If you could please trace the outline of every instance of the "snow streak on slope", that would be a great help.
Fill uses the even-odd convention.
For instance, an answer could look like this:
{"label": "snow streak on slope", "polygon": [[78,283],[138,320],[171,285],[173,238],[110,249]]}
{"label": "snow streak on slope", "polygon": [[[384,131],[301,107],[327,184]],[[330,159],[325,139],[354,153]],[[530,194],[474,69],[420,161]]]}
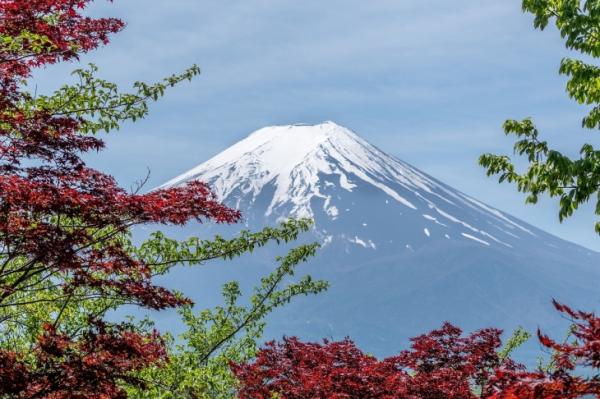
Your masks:
{"label": "snow streak on slope", "polygon": [[[213,158],[168,182],[163,186],[174,186],[193,179],[200,179],[209,182],[219,197],[230,204],[252,203],[262,194],[269,192],[268,204],[265,210],[265,216],[280,215],[287,217],[315,217],[314,200],[319,198],[323,204],[323,212],[332,220],[338,219],[341,207],[335,200],[340,198],[339,191],[351,192],[359,186],[371,187],[410,212],[417,212],[427,224],[419,230],[430,232],[429,225],[452,227],[457,236],[485,244],[492,242],[507,247],[511,247],[506,238],[517,239],[523,235],[531,237],[535,235],[531,230],[512,218],[465,195],[439,182],[400,160],[386,154],[351,131],[332,122],[327,122],[317,125],[294,125],[269,127],[258,130]],[[485,231],[493,226],[494,235]]]}

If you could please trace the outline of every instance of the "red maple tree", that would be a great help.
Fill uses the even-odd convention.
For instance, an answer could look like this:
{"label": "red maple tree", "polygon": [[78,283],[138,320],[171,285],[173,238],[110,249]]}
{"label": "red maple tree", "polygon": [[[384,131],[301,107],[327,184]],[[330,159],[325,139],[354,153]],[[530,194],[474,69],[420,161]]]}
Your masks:
{"label": "red maple tree", "polygon": [[573,322],[569,340],[559,343],[538,331],[538,337],[542,345],[553,353],[550,367],[542,370],[530,371],[516,371],[497,370],[497,376],[511,382],[490,397],[494,399],[553,399],[600,398],[600,318],[592,313],[573,310],[569,307],[554,301],[555,308]]}
{"label": "red maple tree", "polygon": [[496,352],[500,345],[500,331],[493,329],[482,330],[463,338],[460,329],[446,323],[438,330],[412,339],[411,349],[381,361],[360,351],[349,338],[341,342],[303,343],[295,338],[285,338],[282,343],[271,342],[259,352],[255,362],[248,364],[232,364],[232,369],[241,382],[239,397],[243,399],[263,399],[272,398],[274,394],[283,399],[338,398],[390,399],[394,398],[413,399],[431,398],[450,399],[469,399],[477,397],[472,393],[473,384],[487,391],[490,375],[497,366],[504,365],[505,369],[519,370],[518,366],[509,360],[502,359]]}
{"label": "red maple tree", "polygon": [[159,365],[167,359],[162,339],[157,334],[145,335],[117,326],[110,326],[95,320],[92,327],[76,339],[60,333],[51,325],[46,324],[33,353],[35,367],[19,359],[19,354],[5,351],[0,352],[0,393],[17,398],[79,399],[92,398],[126,398],[125,391],[120,387],[123,382],[140,383],[129,374],[152,364]]}
{"label": "red maple tree", "polygon": [[264,399],[278,397],[289,399],[324,398],[338,399],[343,398],[393,398],[398,393],[405,391],[406,373],[399,372],[391,362],[379,361],[375,358],[364,354],[348,339],[340,342],[304,343],[295,338],[284,338],[282,343],[270,342],[259,352],[255,361],[250,364],[232,364],[232,370],[242,384],[238,394],[240,399]]}
{"label": "red maple tree", "polygon": [[348,339],[338,342],[304,343],[295,338],[284,338],[282,343],[270,342],[258,354],[255,361],[247,364],[232,364],[231,368],[240,382],[239,395],[240,399],[320,399],[330,398],[343,399],[473,399],[477,398],[496,399],[567,399],[600,397],[600,319],[593,314],[573,311],[568,307],[555,302],[555,307],[573,320],[573,343],[559,343],[538,332],[541,344],[553,352],[551,367],[532,371],[500,354],[500,329],[484,329],[463,338],[461,330],[447,323],[439,329],[412,339],[411,349],[402,351],[399,355],[380,360],[365,354]]}
{"label": "red maple tree", "polygon": [[[116,237],[137,224],[153,223],[181,225],[191,220],[212,220],[218,222],[236,222],[240,214],[220,204],[205,184],[196,182],[183,187],[152,191],[147,194],[130,193],[119,187],[112,177],[87,166],[81,156],[87,152],[102,150],[104,142],[89,132],[83,115],[103,111],[101,102],[88,108],[89,102],[82,108],[32,105],[35,101],[22,82],[30,77],[33,69],[63,61],[73,60],[107,42],[110,34],[120,31],[125,24],[120,20],[108,18],[95,19],[84,15],[83,11],[91,0],[0,0],[0,307],[18,306],[20,295],[45,281],[51,281],[63,291],[60,299],[72,296],[77,300],[98,297],[118,297],[128,302],[155,309],[162,309],[187,304],[189,300],[153,283],[151,268],[141,260],[133,256]],[[144,366],[165,360],[164,348],[158,334],[142,334],[124,326],[110,326],[98,320],[90,320],[90,327],[76,336],[68,336],[60,332],[51,324],[46,324],[31,352],[24,354],[0,349],[0,396],[9,395],[20,398],[119,398],[125,395],[116,382],[126,380],[128,373]],[[88,296],[80,298],[75,291],[83,288]]]}

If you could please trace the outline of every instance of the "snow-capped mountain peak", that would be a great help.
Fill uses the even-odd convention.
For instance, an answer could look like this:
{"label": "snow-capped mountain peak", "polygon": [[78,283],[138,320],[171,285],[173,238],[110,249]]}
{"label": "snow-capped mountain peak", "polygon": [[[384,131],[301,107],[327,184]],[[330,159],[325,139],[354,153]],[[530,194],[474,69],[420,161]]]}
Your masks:
{"label": "snow-capped mountain peak", "polygon": [[267,127],[256,131],[216,156],[166,183],[163,187],[178,185],[193,179],[207,181],[219,197],[232,206],[247,207],[260,199],[264,204],[264,216],[280,218],[297,217],[315,217],[315,212],[323,211],[330,220],[336,220],[342,212],[350,211],[351,206],[343,203],[344,193],[351,193],[359,186],[384,198],[386,204],[393,203],[425,223],[420,229],[428,239],[439,226],[447,228],[441,236],[446,237],[451,233],[483,245],[497,244],[511,247],[510,242],[524,234],[532,236],[533,232],[518,221],[455,190],[432,178],[415,168],[383,152],[350,130],[333,122],[325,122],[317,125],[291,125]]}
{"label": "snow-capped mountain peak", "polygon": [[415,188],[428,189],[427,179],[415,173],[364,140],[350,130],[330,121],[315,125],[291,125],[267,127],[254,132],[244,139],[202,164],[168,182],[163,186],[173,186],[192,179],[201,179],[211,182],[215,191],[224,200],[238,188],[245,194],[258,194],[269,183],[275,179],[276,192],[267,212],[270,214],[277,205],[292,201],[295,206],[290,216],[313,216],[309,204],[313,196],[319,196],[319,173],[332,174],[339,176],[339,186],[351,192],[354,185],[348,177],[348,172],[353,173],[363,180],[379,188],[398,201],[411,208],[416,209],[415,205],[402,197],[382,182],[373,179],[397,178],[404,183]]}
{"label": "snow-capped mountain peak", "polygon": [[266,214],[270,214],[280,205],[291,202],[294,206],[289,216],[313,216],[309,201],[315,196],[321,197],[319,173],[338,175],[338,186],[350,192],[354,186],[348,177],[348,172],[353,172],[370,183],[376,185],[407,206],[414,208],[413,204],[399,196],[387,187],[373,180],[367,175],[385,171],[387,163],[392,162],[380,151],[351,131],[332,122],[325,122],[317,125],[293,125],[266,127],[257,131],[206,162],[166,183],[165,186],[176,185],[191,179],[202,179],[210,182],[213,188],[221,198],[225,199],[238,190],[245,195],[257,196],[268,184],[273,183],[276,189]]}

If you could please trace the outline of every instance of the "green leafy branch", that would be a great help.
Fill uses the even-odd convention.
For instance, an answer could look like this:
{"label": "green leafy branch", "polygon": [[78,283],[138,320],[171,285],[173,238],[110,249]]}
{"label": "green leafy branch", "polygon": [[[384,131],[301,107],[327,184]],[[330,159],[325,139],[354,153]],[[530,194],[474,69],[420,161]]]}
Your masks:
{"label": "green leafy branch", "polygon": [[199,67],[194,65],[181,73],[172,75],[159,82],[152,84],[141,82],[135,82],[132,87],[136,90],[132,93],[121,93],[116,84],[96,77],[97,67],[90,63],[88,69],[77,69],[72,73],[78,80],[75,84],[63,86],[51,95],[32,96],[32,100],[23,103],[23,110],[26,116],[33,119],[38,112],[43,112],[57,117],[64,116],[77,117],[81,125],[80,130],[87,133],[108,132],[114,129],[118,130],[123,122],[128,121],[134,122],[145,117],[149,113],[148,105],[150,101],[155,101],[164,95],[167,89],[175,86],[184,81],[190,81],[201,72]]}

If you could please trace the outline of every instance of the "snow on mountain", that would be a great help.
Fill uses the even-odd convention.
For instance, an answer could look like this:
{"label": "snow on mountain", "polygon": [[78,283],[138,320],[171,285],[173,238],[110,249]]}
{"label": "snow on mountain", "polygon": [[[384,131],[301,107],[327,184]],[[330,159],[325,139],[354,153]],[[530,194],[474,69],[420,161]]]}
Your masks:
{"label": "snow on mountain", "polygon": [[[419,175],[412,176],[412,171],[400,163],[387,156],[352,132],[332,122],[327,122],[316,126],[297,125],[269,127],[257,131],[205,163],[165,184],[174,185],[186,180],[200,178],[212,182],[213,187],[222,198],[226,198],[238,189],[245,195],[251,195],[253,200],[269,182],[275,181],[276,190],[267,210],[267,215],[271,214],[278,206],[289,203],[294,204],[289,216],[300,217],[309,217],[314,216],[309,203],[315,197],[331,199],[321,193],[320,186],[319,173],[338,175],[338,185],[349,192],[356,186],[349,181],[348,176],[351,172],[364,181],[377,187],[402,204],[413,209],[417,208],[384,183],[385,180],[397,179],[413,189],[417,189],[421,181],[425,184],[420,184],[426,189],[426,181]],[[325,210],[335,217],[336,211],[329,205]]]}
{"label": "snow on mountain", "polygon": [[[165,187],[177,185],[193,179],[207,181],[220,198],[233,205],[242,208],[250,206],[270,187],[273,191],[264,213],[266,217],[276,215],[278,219],[293,217],[315,217],[314,200],[319,198],[322,202],[321,209],[332,221],[340,217],[339,190],[351,193],[360,184],[369,186],[384,194],[387,202],[394,201],[410,212],[417,213],[430,225],[446,227],[448,231],[444,234],[454,231],[457,239],[467,239],[485,245],[503,245],[511,248],[513,240],[526,236],[536,236],[531,230],[507,215],[439,182],[413,167],[383,152],[348,129],[330,121],[317,125],[295,125],[266,127],[255,132],[209,160],[164,184]],[[426,236],[431,237],[429,227],[422,227]]]}
{"label": "snow on mountain", "polygon": [[[521,324],[532,330],[540,326],[548,332],[563,335],[566,325],[551,307],[551,299],[555,298],[575,307],[590,310],[597,309],[600,297],[600,254],[553,236],[456,190],[377,148],[348,129],[331,122],[314,125],[277,126],[260,129],[214,157],[166,183],[164,187],[182,184],[193,179],[207,181],[226,204],[242,210],[247,228],[258,229],[289,217],[312,217],[315,221],[314,230],[307,241],[319,240],[323,245],[316,259],[307,264],[304,271],[331,282],[331,288],[325,294],[300,300],[276,314],[269,320],[267,334],[270,339],[293,334],[308,339],[352,337],[369,352],[390,355],[406,344],[407,338],[437,327],[446,319],[468,329],[495,326],[509,330]],[[241,269],[221,269],[175,277],[176,288],[204,295],[221,281],[232,279],[242,280],[243,285],[250,287],[271,263],[273,253],[269,253],[263,258],[254,253]],[[537,345],[533,343],[530,349],[537,352]],[[208,297],[199,295],[198,302]]]}

